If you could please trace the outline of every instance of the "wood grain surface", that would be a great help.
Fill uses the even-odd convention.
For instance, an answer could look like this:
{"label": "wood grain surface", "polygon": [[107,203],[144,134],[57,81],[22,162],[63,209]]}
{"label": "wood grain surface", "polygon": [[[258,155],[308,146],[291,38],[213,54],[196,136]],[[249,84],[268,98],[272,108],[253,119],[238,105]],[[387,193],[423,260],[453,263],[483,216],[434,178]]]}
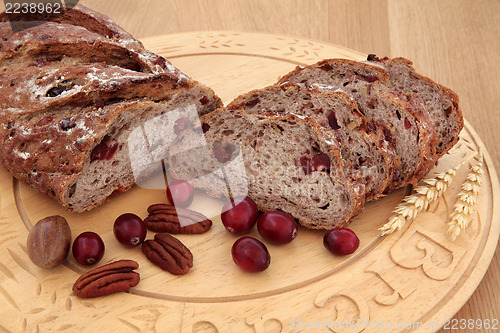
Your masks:
{"label": "wood grain surface", "polygon": [[[142,38],[171,33],[189,31],[222,30],[260,31],[311,38],[335,44],[365,53],[393,56],[403,56],[412,60],[419,71],[454,90],[459,94],[464,114],[481,137],[490,153],[495,167],[500,168],[500,151],[496,148],[500,140],[500,113],[498,109],[500,85],[500,1],[494,0],[467,1],[463,0],[301,0],[272,0],[169,0],[82,0],[81,3],[105,13],[138,38]],[[498,249],[487,273],[476,291],[465,305],[456,315],[457,319],[487,319],[500,318],[500,253]],[[483,330],[458,330],[452,332],[486,332]]]}

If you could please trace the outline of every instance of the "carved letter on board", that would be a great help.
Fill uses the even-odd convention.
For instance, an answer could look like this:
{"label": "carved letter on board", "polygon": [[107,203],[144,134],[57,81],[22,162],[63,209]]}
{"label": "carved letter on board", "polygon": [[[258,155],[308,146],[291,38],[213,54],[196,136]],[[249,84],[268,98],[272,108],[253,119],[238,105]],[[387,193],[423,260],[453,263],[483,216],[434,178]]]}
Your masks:
{"label": "carved letter on board", "polygon": [[219,316],[198,314],[195,315],[194,306],[189,304],[185,304],[182,322],[181,333],[192,333],[196,325],[204,322],[209,324],[213,326],[218,333],[230,333],[230,330],[226,322]]}
{"label": "carved letter on board", "polygon": [[[417,268],[421,266],[425,274],[430,278],[437,280],[445,280],[451,275],[466,252],[466,249],[455,244],[448,240],[445,233],[432,231],[425,229],[421,225],[414,223],[393,246],[390,251],[390,256],[395,263],[405,268]],[[419,256],[407,254],[416,251],[424,254]],[[443,262],[449,262],[444,265]]]}
{"label": "carved letter on board", "polygon": [[[363,322],[365,323],[369,321],[369,308],[367,302],[360,294],[353,290],[347,288],[341,291],[333,287],[332,288],[328,288],[320,292],[315,299],[315,305],[320,308],[324,307],[328,301],[342,298],[343,297],[347,298],[356,308],[358,313],[357,318],[351,318],[347,315],[348,311],[345,303],[335,302],[336,318],[334,322],[342,323],[351,322],[358,323]],[[366,327],[363,325],[359,325],[355,324],[347,328],[336,330],[334,325],[329,327],[331,331],[335,332],[350,333],[358,333],[363,331]]]}
{"label": "carved letter on board", "polygon": [[388,295],[381,293],[376,295],[374,299],[378,304],[388,306],[393,305],[400,299],[405,299],[417,289],[415,286],[410,285],[405,277],[399,274],[394,274],[393,268],[389,268],[384,270],[379,269],[376,265],[372,265],[366,269],[367,272],[371,272],[375,274],[381,278],[394,292]]}

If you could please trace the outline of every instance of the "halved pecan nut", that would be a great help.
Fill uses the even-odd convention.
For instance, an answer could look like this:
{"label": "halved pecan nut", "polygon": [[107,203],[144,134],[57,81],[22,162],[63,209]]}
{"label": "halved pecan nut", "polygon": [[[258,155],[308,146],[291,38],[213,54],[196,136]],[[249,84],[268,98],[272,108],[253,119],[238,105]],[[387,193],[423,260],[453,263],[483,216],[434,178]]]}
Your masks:
{"label": "halved pecan nut", "polygon": [[174,234],[200,234],[209,230],[212,225],[212,221],[202,214],[191,210],[177,207],[167,204],[157,204],[149,206],[148,210],[149,216],[143,221],[148,229],[155,232],[166,232]]}
{"label": "halved pecan nut", "polygon": [[94,298],[120,292],[128,291],[132,287],[136,286],[140,280],[140,275],[132,270],[139,268],[138,263],[132,260],[120,260],[99,267],[84,274],[77,280],[73,286],[73,291],[75,295],[81,298]]}
{"label": "halved pecan nut", "polygon": [[176,275],[186,274],[193,265],[193,256],[189,249],[181,242],[176,238],[168,234],[156,234],[153,240],[146,240],[142,245],[142,250],[148,260],[162,269]]}

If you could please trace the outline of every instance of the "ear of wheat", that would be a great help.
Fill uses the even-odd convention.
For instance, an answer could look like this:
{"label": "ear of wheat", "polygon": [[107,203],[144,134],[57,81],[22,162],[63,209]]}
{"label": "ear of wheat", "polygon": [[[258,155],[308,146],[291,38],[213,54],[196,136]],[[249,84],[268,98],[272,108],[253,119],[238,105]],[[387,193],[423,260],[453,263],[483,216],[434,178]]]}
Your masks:
{"label": "ear of wheat", "polygon": [[473,166],[467,176],[465,181],[462,185],[461,190],[457,196],[457,200],[454,206],[454,209],[450,216],[448,232],[452,241],[455,241],[463,229],[464,231],[470,224],[472,220],[472,215],[482,181],[482,176],[484,175],[483,164],[484,159],[482,154],[479,156],[478,163],[474,166]]}
{"label": "ear of wheat", "polygon": [[416,193],[406,196],[403,200],[393,211],[394,214],[389,218],[388,222],[379,228],[382,236],[389,234],[401,229],[405,223],[414,220],[420,211],[428,209],[430,203],[438,199],[446,191],[457,171],[466,161],[464,161],[454,168],[450,169],[443,173],[436,174],[435,178],[430,178],[423,180],[424,185],[417,186],[413,191]]}

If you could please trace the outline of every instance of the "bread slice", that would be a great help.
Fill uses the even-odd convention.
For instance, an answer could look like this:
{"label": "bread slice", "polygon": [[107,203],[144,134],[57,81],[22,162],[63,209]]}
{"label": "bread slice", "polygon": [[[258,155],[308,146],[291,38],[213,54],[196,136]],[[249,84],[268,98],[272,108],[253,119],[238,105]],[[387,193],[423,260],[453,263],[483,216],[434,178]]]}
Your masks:
{"label": "bread slice", "polygon": [[393,146],[395,154],[401,158],[401,168],[394,168],[393,181],[386,192],[410,183],[415,184],[433,167],[436,160],[435,149],[437,137],[434,127],[421,101],[416,98],[409,101],[399,97],[400,93],[385,86],[389,76],[382,67],[344,59],[328,59],[303,68],[299,67],[287,74],[279,80],[279,84],[290,82],[302,84],[310,88],[328,90],[339,90],[348,94],[356,103],[360,112],[374,123],[381,128],[388,146]]}
{"label": "bread slice", "polygon": [[[70,211],[81,212],[97,207],[113,194],[127,190],[135,183],[161,167],[161,160],[166,157],[168,145],[190,120],[220,107],[222,103],[212,90],[191,79],[172,66],[167,60],[144,49],[141,43],[125,32],[109,19],[82,6],[76,6],[57,22],[51,22],[15,32],[11,31],[8,23],[0,23],[1,38],[0,43],[0,138],[3,143],[0,148],[0,162],[13,176],[57,200]],[[144,141],[155,146],[154,154],[148,153]]]}
{"label": "bread slice", "polygon": [[392,169],[395,163],[383,147],[383,137],[375,132],[375,126],[359,112],[356,104],[343,92],[321,92],[317,90],[308,90],[296,84],[288,83],[279,86],[275,85],[249,92],[233,100],[227,107],[230,110],[242,108],[248,113],[257,114],[281,115],[290,113],[302,117],[309,117],[318,123],[329,139],[332,144],[340,150],[345,175],[351,177],[354,181],[360,179],[361,183],[357,185],[360,192],[364,193],[366,201],[373,200],[381,196],[391,180]]}
{"label": "bread slice", "polygon": [[184,131],[171,147],[168,162],[170,172],[175,178],[189,180],[193,186],[206,190],[211,195],[226,196],[249,195],[262,211],[281,210],[293,215],[303,226],[314,229],[330,229],[334,227],[346,225],[360,210],[364,200],[354,189],[350,180],[344,175],[339,151],[311,119],[291,114],[281,116],[249,114],[242,109],[227,110],[222,108],[200,118],[201,128]]}
{"label": "bread slice", "polygon": [[400,57],[391,59],[387,58],[379,58],[374,55],[369,55],[367,60],[372,64],[382,66],[390,76],[386,85],[402,92],[408,100],[416,95],[421,98],[436,130],[439,140],[436,147],[436,152],[439,157],[445,154],[458,141],[460,133],[463,127],[463,119],[461,111],[459,107],[459,99],[456,93],[451,90],[416,72],[411,61]]}

